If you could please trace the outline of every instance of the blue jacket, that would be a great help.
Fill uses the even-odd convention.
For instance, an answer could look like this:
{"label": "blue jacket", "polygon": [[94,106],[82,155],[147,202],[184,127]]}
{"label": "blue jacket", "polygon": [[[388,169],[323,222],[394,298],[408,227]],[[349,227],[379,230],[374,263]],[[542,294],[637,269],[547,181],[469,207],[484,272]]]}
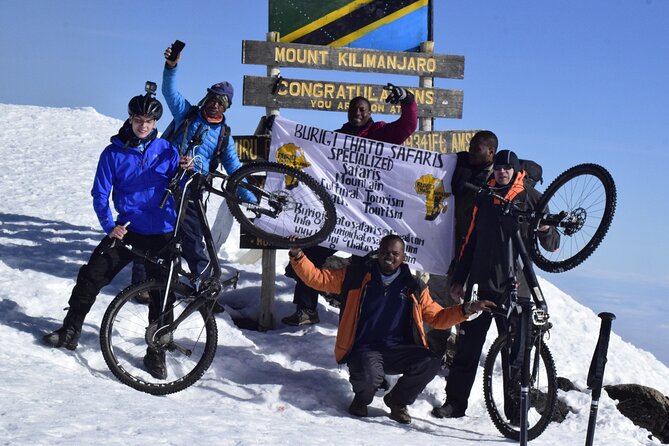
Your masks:
{"label": "blue jacket", "polygon": [[[185,133],[186,141],[190,140],[201,124],[205,130],[202,144],[195,150],[194,157],[201,157],[196,163],[197,168],[203,175],[208,173],[211,159],[217,146],[220,133],[224,127],[225,115],[221,123],[215,124],[209,124],[200,112],[193,121]],[[165,66],[163,73],[162,93],[175,121],[174,125],[176,129],[185,119],[192,104],[178,91],[176,84],[176,75],[178,66],[171,69]],[[219,160],[229,176],[241,167],[233,138],[229,137],[227,148],[222,150]],[[245,201],[256,203],[256,197],[246,189],[238,188],[237,195]],[[176,147],[181,147],[184,139],[184,133],[177,135],[173,142]]]}
{"label": "blue jacket", "polygon": [[[116,224],[131,223],[129,229],[136,233],[147,235],[162,234],[173,230],[176,216],[173,198],[169,198],[162,210],[159,206],[169,181],[178,169],[179,161],[179,152],[168,142],[157,137],[146,142],[143,153],[140,149],[144,143],[136,147],[130,147],[117,135],[111,138],[111,144],[104,149],[99,160],[92,190],[93,206],[104,232],[109,234]],[[118,215],[116,221],[113,217],[109,202],[110,194]]]}

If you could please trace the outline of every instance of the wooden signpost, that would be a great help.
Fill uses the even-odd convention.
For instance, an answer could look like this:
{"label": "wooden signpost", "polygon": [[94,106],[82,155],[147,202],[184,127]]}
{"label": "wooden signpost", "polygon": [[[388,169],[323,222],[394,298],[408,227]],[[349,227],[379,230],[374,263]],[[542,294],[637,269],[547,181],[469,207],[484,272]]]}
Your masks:
{"label": "wooden signpost", "polygon": [[[278,114],[280,108],[289,108],[346,112],[351,99],[357,96],[364,96],[370,101],[372,113],[387,114],[400,114],[401,106],[386,104],[385,99],[387,94],[382,85],[284,78],[280,74],[280,68],[284,67],[419,76],[418,87],[406,87],[415,95],[419,119],[419,130],[406,141],[404,145],[444,153],[449,153],[466,150],[475,130],[451,131],[432,131],[432,121],[437,117],[458,119],[462,117],[463,91],[438,88],[433,88],[433,78],[464,79],[464,56],[433,54],[433,42],[423,42],[420,52],[386,51],[329,46],[300,44],[280,42],[278,32],[269,32],[266,41],[242,41],[242,63],[267,65],[267,76],[244,76],[243,105],[266,107],[266,115]],[[263,249],[261,299],[261,307],[258,324],[261,330],[271,329],[273,324],[272,312],[274,295],[275,271],[275,248],[254,237],[243,235],[241,242],[242,247]],[[266,136],[254,136],[234,137],[239,155],[247,160],[255,160],[268,155],[270,139]]]}

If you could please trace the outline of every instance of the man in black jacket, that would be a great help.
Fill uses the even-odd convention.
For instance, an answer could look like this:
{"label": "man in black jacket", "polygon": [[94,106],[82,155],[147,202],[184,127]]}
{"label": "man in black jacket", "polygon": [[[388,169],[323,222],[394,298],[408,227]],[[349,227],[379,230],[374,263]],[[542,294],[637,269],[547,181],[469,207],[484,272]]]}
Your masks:
{"label": "man in black jacket", "polygon": [[[470,141],[468,152],[458,152],[456,167],[451,182],[452,192],[455,199],[455,258],[450,267],[448,275],[442,275],[430,274],[427,284],[430,288],[433,299],[445,307],[459,303],[451,299],[449,291],[452,273],[458,256],[467,234],[471,221],[476,194],[474,190],[465,187],[466,182],[479,186],[486,184],[493,176],[493,159],[498,147],[498,138],[492,131],[483,130],[476,133]],[[441,355],[446,354],[447,346],[451,330],[430,329],[427,336],[430,349]]]}
{"label": "man in black jacket", "polygon": [[[478,195],[472,214],[472,223],[464,241],[452,278],[450,294],[455,301],[468,300],[471,296],[465,296],[465,283],[467,287],[467,294],[471,294],[472,286],[478,284],[479,296],[501,306],[505,297],[509,268],[507,250],[509,235],[501,229],[500,206],[490,195]],[[446,386],[446,402],[440,407],[436,407],[431,413],[437,417],[455,418],[464,416],[473,384],[486,335],[493,317],[485,313],[476,319],[461,323],[457,344],[457,351],[450,368]],[[513,202],[522,209],[533,209],[541,197],[540,193],[525,181],[526,172],[521,169],[519,159],[513,151],[503,150],[495,154],[493,167],[494,179],[490,180],[489,185],[497,189],[498,194]],[[540,226],[538,230],[540,243],[547,251],[554,251],[559,246],[559,236],[556,230],[548,226]],[[522,274],[519,276],[520,286],[518,290],[519,296],[531,296]],[[521,224],[521,234],[525,242],[529,245],[529,224]],[[496,320],[498,332],[502,332],[506,329]]]}

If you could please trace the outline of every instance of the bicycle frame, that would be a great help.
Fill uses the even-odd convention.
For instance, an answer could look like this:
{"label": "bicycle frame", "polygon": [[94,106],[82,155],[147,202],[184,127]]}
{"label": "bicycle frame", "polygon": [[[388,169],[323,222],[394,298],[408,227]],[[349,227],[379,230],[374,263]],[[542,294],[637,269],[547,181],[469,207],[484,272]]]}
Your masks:
{"label": "bicycle frame", "polygon": [[[125,247],[138,256],[159,266],[167,272],[165,291],[161,297],[159,315],[152,321],[147,329],[147,345],[152,346],[163,336],[168,336],[180,323],[206,303],[214,300],[219,294],[223,288],[230,286],[236,287],[239,277],[239,272],[225,281],[221,281],[222,272],[220,262],[215,248],[202,197],[202,190],[209,191],[228,199],[229,195],[225,189],[217,190],[199,173],[189,173],[183,171],[174,177],[179,180],[173,182],[168,193],[174,193],[171,189],[177,189],[176,185],[181,183],[182,179],[186,178],[179,190],[179,196],[175,197],[178,204],[176,222],[172,235],[169,259],[155,256],[126,244]],[[205,245],[209,259],[209,263],[199,275],[192,272],[188,273],[181,267],[181,252],[179,238],[179,233],[186,213],[186,209],[189,198],[194,202],[196,214],[204,235]],[[170,301],[169,297],[172,286],[178,281],[180,276],[188,278],[194,294],[194,298],[186,307],[175,320],[168,324],[158,328],[171,311],[167,306]],[[175,345],[176,349],[188,355],[188,351],[182,349]],[[226,175],[218,173],[216,177],[227,179]]]}
{"label": "bicycle frame", "polygon": [[[530,359],[532,348],[536,345],[538,353],[545,332],[550,328],[548,307],[532,264],[531,259],[521,235],[519,218],[529,218],[532,230],[537,231],[540,220],[552,226],[564,224],[566,214],[551,215],[542,212],[526,211],[515,208],[512,202],[489,190],[488,193],[503,203],[502,214],[500,218],[501,227],[508,240],[506,251],[508,268],[507,282],[508,308],[493,311],[494,317],[504,317],[507,336],[508,358],[503,362],[505,387],[510,379],[512,369],[516,366],[518,355],[523,355],[520,364],[520,408],[519,420],[521,445],[526,445],[528,440],[528,421],[527,416],[530,405],[530,376],[536,374],[539,363],[539,354],[535,355],[535,361],[531,368]],[[522,264],[522,273],[530,290],[531,298],[518,296],[519,283],[516,268],[516,261],[519,257]],[[511,328],[517,320],[516,335],[512,336]]]}

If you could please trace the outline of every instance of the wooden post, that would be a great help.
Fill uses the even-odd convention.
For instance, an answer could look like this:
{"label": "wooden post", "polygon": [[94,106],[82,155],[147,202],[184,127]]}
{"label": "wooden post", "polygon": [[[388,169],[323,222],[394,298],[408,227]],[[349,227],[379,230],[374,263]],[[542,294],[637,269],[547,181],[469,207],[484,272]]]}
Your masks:
{"label": "wooden post", "polygon": [[[275,296],[276,270],[276,249],[263,249],[262,258],[261,295],[261,303],[260,312],[258,318],[258,330],[263,331],[274,329],[273,318],[273,311]],[[267,65],[267,73],[269,77],[275,78],[280,75],[280,67]],[[280,37],[278,32],[269,32],[267,35],[267,41],[278,42]],[[279,108],[274,108],[266,107],[266,116],[279,114]]]}
{"label": "wooden post", "polygon": [[[421,117],[419,120],[419,131],[433,131],[433,118],[429,117]],[[432,77],[424,76],[419,76],[419,86],[422,88],[431,88],[435,85]],[[434,51],[434,41],[428,41],[426,42],[421,42],[420,48],[420,52],[432,54]],[[416,271],[415,276],[424,282],[427,283],[429,279],[429,273],[422,271]]]}
{"label": "wooden post", "polygon": [[[424,131],[429,131],[433,130],[433,118],[426,117],[424,118],[419,118],[419,130]],[[424,76],[419,76],[419,86],[422,88],[430,88],[434,87],[434,81],[432,77]],[[427,53],[432,54],[434,51],[434,41],[428,41],[426,42],[421,42],[420,49],[421,53]]]}

